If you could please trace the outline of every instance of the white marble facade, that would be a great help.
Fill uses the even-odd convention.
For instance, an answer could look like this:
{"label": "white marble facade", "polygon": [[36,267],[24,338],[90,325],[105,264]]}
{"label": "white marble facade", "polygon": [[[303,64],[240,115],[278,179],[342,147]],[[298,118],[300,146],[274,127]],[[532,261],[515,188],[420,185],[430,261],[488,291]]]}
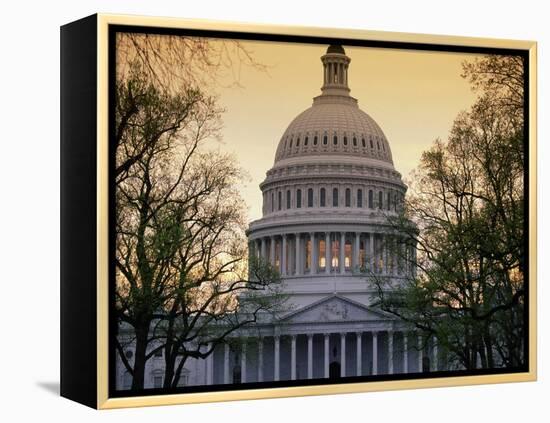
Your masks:
{"label": "white marble facade", "polygon": [[[321,58],[324,78],[321,95],[314,98],[313,105],[292,120],[279,142],[274,164],[260,185],[263,195],[263,217],[250,224],[248,232],[250,254],[266,259],[280,270],[293,310],[280,320],[240,331],[237,342],[219,346],[206,360],[189,360],[180,385],[225,384],[419,372],[438,369],[437,349],[428,345],[419,350],[420,338],[394,318],[371,306],[373,292],[367,283],[367,275],[374,273],[395,285],[414,270],[408,263],[415,258],[415,247],[398,244],[399,236],[387,224],[387,215],[398,212],[406,191],[401,175],[394,169],[390,146],[382,130],[372,118],[360,109],[348,86],[348,68],[351,61],[341,46],[332,45]],[[157,387],[162,381],[162,360],[153,359],[148,368],[146,387]],[[117,383],[121,388],[129,383],[121,365]],[[403,249],[400,260],[393,253],[397,244]]]}

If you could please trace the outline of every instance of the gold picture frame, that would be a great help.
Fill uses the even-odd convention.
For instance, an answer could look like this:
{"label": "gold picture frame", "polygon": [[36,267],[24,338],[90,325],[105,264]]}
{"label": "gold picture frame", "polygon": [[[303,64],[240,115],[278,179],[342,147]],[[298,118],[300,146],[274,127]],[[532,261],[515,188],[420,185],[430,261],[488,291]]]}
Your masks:
{"label": "gold picture frame", "polygon": [[[62,237],[62,266],[69,266],[62,276],[62,395],[98,409],[196,403],[333,394],[515,382],[535,381],[537,377],[537,264],[536,260],[537,238],[537,121],[537,42],[467,37],[342,29],[263,25],[171,18],[99,14],[67,25],[62,30],[62,101],[69,97],[68,92],[75,87],[69,84],[63,89],[63,78],[73,81],[76,77],[69,67],[73,64],[76,49],[94,46],[95,64],[91,78],[96,80],[94,121],[96,141],[91,151],[95,151],[95,190],[91,187],[95,209],[85,223],[94,228],[95,248],[88,257],[95,257],[93,265],[95,282],[92,291],[95,295],[90,304],[96,307],[88,318],[95,326],[92,341],[90,333],[80,334],[68,321],[77,318],[75,308],[68,304],[76,300],[75,293],[66,287],[72,282],[70,266],[75,266],[68,251],[79,247],[78,242],[90,241],[90,238],[72,239]],[[241,34],[315,38],[331,40],[367,40],[389,45],[407,43],[441,50],[452,49],[484,48],[501,50],[512,49],[525,52],[528,62],[528,155],[529,169],[524,170],[528,181],[529,214],[528,219],[528,371],[515,373],[489,374],[413,379],[390,380],[232,390],[113,397],[109,395],[109,303],[109,239],[109,164],[110,160],[109,137],[110,102],[109,91],[109,63],[114,57],[109,52],[109,29],[116,26],[130,26],[139,31],[145,29],[178,29],[215,31]],[[85,380],[80,385],[76,379],[77,368],[84,363],[73,356],[81,344],[85,346],[94,341],[95,352],[85,357],[95,374],[95,385]],[[66,216],[70,215],[76,189],[64,188],[65,177],[76,177],[79,171],[71,167],[71,161],[76,153],[68,149],[65,154],[62,134],[62,162],[68,163],[66,173],[62,173],[62,195],[66,200]],[[74,125],[75,113],[90,113],[90,102],[85,112],[67,110],[81,100],[69,99],[62,115],[62,127]],[[63,220],[67,232],[81,221],[76,218]],[[66,143],[70,143],[79,132],[65,131]],[[63,38],[75,40],[73,44],[63,42]],[[83,24],[87,30],[81,30]]]}

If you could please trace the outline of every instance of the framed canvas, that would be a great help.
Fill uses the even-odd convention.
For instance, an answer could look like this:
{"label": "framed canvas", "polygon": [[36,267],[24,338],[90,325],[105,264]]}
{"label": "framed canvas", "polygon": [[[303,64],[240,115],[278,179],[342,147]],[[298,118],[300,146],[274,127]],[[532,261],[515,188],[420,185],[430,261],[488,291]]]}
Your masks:
{"label": "framed canvas", "polygon": [[536,380],[536,42],[300,27],[280,27],[164,18],[94,15],[61,27],[61,395],[93,408],[110,408]]}

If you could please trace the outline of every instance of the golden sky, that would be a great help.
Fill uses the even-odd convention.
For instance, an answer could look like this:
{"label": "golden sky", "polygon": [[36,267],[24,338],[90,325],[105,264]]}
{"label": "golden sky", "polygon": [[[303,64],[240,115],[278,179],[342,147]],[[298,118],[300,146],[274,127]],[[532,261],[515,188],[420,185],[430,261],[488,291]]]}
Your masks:
{"label": "golden sky", "polygon": [[[409,50],[351,47],[343,45],[351,61],[349,72],[349,84],[351,95],[358,99],[360,108],[371,116],[382,128],[391,146],[395,168],[406,178],[411,170],[418,165],[421,153],[437,138],[445,139],[457,114],[471,106],[476,97],[466,80],[460,77],[462,60],[471,60],[476,56],[469,54],[415,51]],[[322,67],[320,59],[328,45],[242,41],[243,45],[250,51],[257,62],[269,66],[266,73],[252,67],[242,66],[237,77],[242,87],[227,87],[219,90],[221,104],[225,107],[222,149],[234,153],[241,164],[250,174],[252,180],[240,189],[249,207],[249,221],[261,218],[262,197],[258,185],[263,181],[266,172],[272,165],[279,140],[292,119],[311,105],[313,97],[319,95],[322,82]],[[227,74],[225,84],[230,85],[233,76]]]}

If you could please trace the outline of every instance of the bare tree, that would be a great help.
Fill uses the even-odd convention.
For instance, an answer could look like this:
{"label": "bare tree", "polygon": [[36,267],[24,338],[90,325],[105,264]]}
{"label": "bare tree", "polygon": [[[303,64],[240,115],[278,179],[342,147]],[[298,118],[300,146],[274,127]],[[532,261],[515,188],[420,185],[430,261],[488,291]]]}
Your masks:
{"label": "bare tree", "polygon": [[[259,316],[275,312],[284,301],[279,289],[280,283],[279,275],[268,263],[247,259],[245,205],[236,188],[245,176],[233,157],[207,148],[206,141],[220,137],[222,109],[218,108],[216,98],[199,87],[200,80],[189,79],[177,65],[188,57],[176,55],[201,45],[198,53],[207,57],[208,45],[197,40],[174,41],[163,62],[162,51],[150,50],[140,37],[127,37],[123,43],[127,49],[122,70],[117,66],[116,107],[116,162],[115,166],[116,198],[116,315],[120,330],[128,329],[132,335],[129,341],[120,336],[115,339],[120,358],[133,380],[132,389],[143,389],[146,362],[159,350],[165,350],[166,373],[165,386],[176,386],[187,357],[204,358],[229,334],[256,320]],[[131,342],[136,350],[132,361],[124,355],[125,342]],[[203,66],[214,66],[218,66],[204,61]]]}

